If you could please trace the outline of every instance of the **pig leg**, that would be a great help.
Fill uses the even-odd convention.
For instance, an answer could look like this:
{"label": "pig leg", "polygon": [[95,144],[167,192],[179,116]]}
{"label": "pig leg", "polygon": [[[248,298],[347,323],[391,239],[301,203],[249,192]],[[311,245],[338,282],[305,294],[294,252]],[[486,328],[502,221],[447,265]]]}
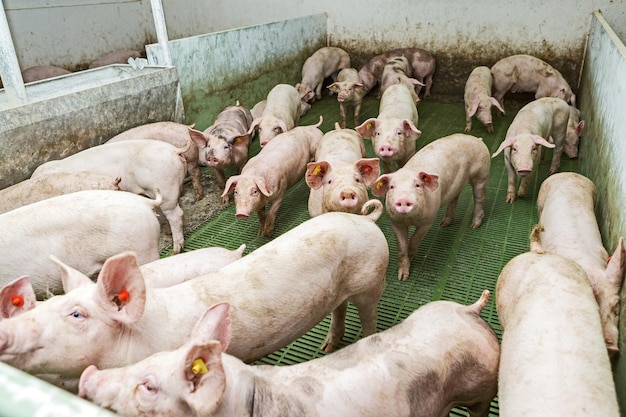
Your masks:
{"label": "pig leg", "polygon": [[180,253],[181,250],[184,244],[183,225],[183,212],[178,203],[177,199],[173,201],[166,201],[164,197],[163,203],[160,207],[166,218],[167,219],[171,229],[173,244],[172,255]]}
{"label": "pig leg", "polygon": [[362,293],[350,298],[349,301],[353,303],[357,309],[362,329],[362,336],[366,337],[376,332],[377,316],[377,302],[380,298],[384,289],[385,277],[386,271],[382,271],[380,274],[380,286],[366,293]]}
{"label": "pig leg", "polygon": [[344,335],[345,331],[345,323],[347,308],[347,301],[345,301],[332,312],[329,332],[321,348],[326,352],[331,352],[336,349]]}
{"label": "pig leg", "polygon": [[[468,407],[467,408],[470,417],[489,417],[490,406],[491,404],[491,400],[486,400],[482,402]],[[491,398],[495,398],[496,393],[494,392]]]}
{"label": "pig leg", "polygon": [[404,281],[408,279],[409,275],[410,262],[408,252],[408,226],[398,226],[392,224],[393,229],[396,237],[398,257],[398,280]]}
{"label": "pig leg", "polygon": [[455,216],[456,208],[458,202],[458,198],[459,196],[458,195],[448,203],[447,210],[445,215],[440,224],[441,227],[446,227],[450,225],[454,220]]}
{"label": "pig leg", "polygon": [[[427,76],[424,83],[426,84],[424,95],[424,97],[426,97],[430,96],[430,91],[432,84],[433,80],[433,76],[432,74],[428,76]],[[419,85],[415,87],[417,87],[421,89],[421,85],[420,87]]]}
{"label": "pig leg", "polygon": [[525,176],[521,179],[519,188],[517,194],[518,197],[522,197],[526,194],[529,184],[530,184],[531,174]]}
{"label": "pig leg", "polygon": [[200,177],[201,174],[199,166],[196,164],[188,164],[188,172],[191,178],[192,183],[195,193],[195,202],[197,202],[203,198],[203,192]]}
{"label": "pig leg", "polygon": [[[505,165],[506,165],[508,181],[507,186],[507,190],[506,203],[513,203],[515,200],[515,191],[517,180],[517,175],[513,167],[508,160],[505,160]],[[506,154],[505,157],[506,159]]]}
{"label": "pig leg", "polygon": [[484,203],[486,196],[486,186],[487,180],[476,182],[477,183],[472,184],[473,189],[474,203],[474,207],[473,220],[471,226],[472,230],[478,228],[482,223],[484,216]]}
{"label": "pig leg", "polygon": [[[275,221],[279,207],[281,206],[282,200],[282,194],[272,202],[269,209],[266,214],[263,209],[263,215],[259,230],[259,236],[271,237],[275,226]],[[261,219],[261,215],[259,215],[260,221]]]}
{"label": "pig leg", "polygon": [[[553,155],[551,164],[549,172],[549,176],[557,172],[560,166],[560,161],[563,148],[562,145],[565,139],[565,135],[561,136],[563,137],[558,138],[554,138],[555,147],[553,150]],[[544,147],[541,147],[543,151]]]}
{"label": "pig leg", "polygon": [[347,121],[346,112],[346,104],[344,103],[340,103],[340,114],[342,122],[341,126],[342,126],[345,130]]}
{"label": "pig leg", "polygon": [[358,126],[359,124],[360,113],[361,107],[361,102],[358,102],[354,104],[354,126]]}

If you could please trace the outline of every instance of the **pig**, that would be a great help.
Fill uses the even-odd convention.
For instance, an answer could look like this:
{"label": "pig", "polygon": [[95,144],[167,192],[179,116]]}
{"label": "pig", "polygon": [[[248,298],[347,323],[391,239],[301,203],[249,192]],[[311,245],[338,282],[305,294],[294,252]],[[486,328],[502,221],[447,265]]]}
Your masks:
{"label": "pig", "polygon": [[[517,176],[521,177],[520,185],[517,191],[517,197],[523,197],[526,193],[532,174],[539,162],[541,154],[539,147],[553,148],[553,155],[549,175],[554,174],[558,170],[569,118],[569,106],[563,100],[550,97],[544,97],[533,101],[522,107],[513,120],[507,131],[505,138],[492,157],[496,156],[504,150],[504,159],[508,177],[508,183],[506,199],[506,203],[514,203],[516,196],[515,188]],[[548,140],[552,136],[553,144]]]}
{"label": "pig", "polygon": [[385,65],[383,69],[378,96],[379,100],[388,87],[395,84],[402,84],[406,86],[411,93],[411,95],[416,103],[420,102],[414,86],[419,84],[424,85],[417,80],[411,77],[412,73],[410,64],[407,58],[403,56],[398,56],[390,59]]}
{"label": "pig", "polygon": [[186,174],[186,165],[184,155],[193,144],[189,143],[185,148],[177,148],[168,143],[156,140],[144,139],[132,139],[111,143],[107,143],[84,150],[60,160],[50,161],[43,164],[36,168],[31,178],[36,178],[56,172],[73,172],[89,170],[116,177],[122,178],[119,186],[121,190],[128,191],[154,198],[157,188],[162,195],[163,202],[159,207],[169,222],[173,243],[172,254],[179,253],[184,244],[183,227],[183,214],[178,202],[181,192],[183,181]]}
{"label": "pig", "polygon": [[159,244],[160,224],[153,210],[163,201],[160,194],[153,200],[123,191],[95,190],[86,190],[54,197],[15,209],[0,215],[0,251],[3,255],[0,259],[0,287],[24,275],[28,275],[38,300],[53,294],[59,294],[63,291],[60,273],[48,256],[52,254],[78,268],[90,277],[95,277],[107,258],[122,251],[131,250],[136,252],[138,261],[142,264],[159,259]]}
{"label": "pig", "polygon": [[24,83],[28,83],[33,82],[64,75],[71,74],[71,72],[63,68],[55,66],[34,66],[26,69],[21,72],[23,81]]}
{"label": "pig", "polygon": [[[199,152],[201,165],[213,167],[215,173],[216,181],[222,192],[226,181],[225,169],[235,167],[240,174],[242,168],[248,160],[249,148],[251,138],[249,131],[253,119],[250,110],[238,103],[233,106],[227,106],[219,112],[213,124],[199,134],[190,135]],[[229,198],[227,194],[221,199],[222,204],[229,204]]]}
{"label": "pig", "polygon": [[293,86],[286,84],[277,84],[268,94],[265,106],[261,117],[254,119],[247,134],[252,135],[258,128],[258,134],[261,147],[265,146],[269,141],[280,133],[284,133],[296,126],[301,115],[301,101],[299,93]]}
{"label": "pig", "polygon": [[356,127],[359,123],[359,118],[362,101],[366,91],[363,83],[360,81],[357,70],[353,68],[345,68],[340,71],[337,77],[337,81],[333,83],[328,87],[331,92],[337,93],[337,100],[339,103],[341,119],[342,119],[342,128],[346,128],[347,116],[347,108],[352,105],[353,109],[354,124]]}
{"label": "pig", "polygon": [[107,54],[91,62],[88,68],[91,69],[113,64],[124,64],[128,63],[129,57],[134,59],[142,57],[142,52],[137,50],[119,50]]}
{"label": "pig", "polygon": [[237,249],[232,251],[221,247],[212,247],[202,248],[153,261],[140,266],[141,273],[144,277],[147,286],[154,288],[168,287],[194,278],[204,274],[217,271],[223,267],[241,258],[247,245],[243,244]]}
{"label": "pig", "polygon": [[[247,220],[252,212],[257,212],[259,220],[259,236],[271,237],[274,229],[276,216],[282,202],[285,192],[303,178],[307,168],[307,163],[313,159],[319,142],[323,136],[323,132],[318,128],[322,122],[322,117],[317,125],[305,126],[298,126],[284,133],[281,133],[273,139],[255,156],[249,160],[242,170],[241,174],[232,176],[227,180],[222,197],[233,190],[237,219]],[[270,207],[267,213],[265,207],[269,203]]]}
{"label": "pig", "polygon": [[381,75],[386,63],[387,63],[388,59],[384,54],[378,54],[370,59],[369,61],[360,68],[358,74],[360,79],[364,86],[365,94],[371,92],[376,85],[380,82]]}
{"label": "pig", "polygon": [[535,92],[535,99],[546,97],[554,97],[562,99],[575,107],[576,103],[576,97],[569,85],[560,72],[544,61],[531,55],[522,54],[506,57],[496,62],[491,68],[493,79],[494,96],[504,110],[503,96],[509,91],[515,92]]}
{"label": "pig", "polygon": [[203,191],[200,177],[201,175],[199,164],[199,150],[197,146],[187,146],[196,137],[203,137],[201,132],[188,125],[167,121],[162,121],[138,126],[125,131],[109,139],[106,143],[112,143],[130,139],[150,139],[159,140],[171,144],[176,147],[189,149],[182,154],[185,158],[187,171],[191,179],[194,190],[194,197],[196,202],[203,198]]}
{"label": "pig", "polygon": [[[398,279],[407,280],[409,276],[410,263],[415,256],[422,239],[430,228],[441,206],[447,205],[447,211],[440,224],[443,228],[453,222],[459,195],[466,184],[470,184],[473,188],[474,210],[471,228],[476,229],[481,225],[484,215],[484,204],[489,176],[490,163],[489,150],[481,138],[463,134],[455,134],[434,140],[419,151],[398,171],[380,176],[370,188],[375,196],[386,197],[385,205],[395,234],[398,248]],[[415,226],[415,230],[409,240],[409,226]]]}
{"label": "pig", "polygon": [[570,112],[566,136],[563,145],[563,152],[571,159],[578,157],[578,151],[580,138],[584,129],[585,121],[580,119],[580,110],[579,110],[573,106],[569,106]]}
{"label": "pig", "polygon": [[491,108],[493,104],[502,114],[506,114],[504,110],[496,99],[491,96],[492,86],[492,75],[489,67],[483,66],[478,66],[472,70],[466,82],[465,87],[464,96],[466,120],[465,132],[470,132],[472,125],[472,117],[475,116],[486,126],[489,133],[493,132]]}
{"label": "pig", "polygon": [[366,215],[335,212],[327,213],[302,223],[220,270],[167,288],[152,288],[146,285],[133,252],[124,252],[111,257],[105,263],[95,283],[79,274],[69,274],[64,278],[65,293],[37,304],[35,308],[10,319],[0,321],[0,361],[33,374],[55,374],[66,379],[77,379],[85,368],[92,364],[102,368],[118,367],[134,363],[156,352],[176,349],[189,338],[192,328],[209,306],[227,299],[232,307],[233,337],[227,351],[245,362],[251,362],[282,348],[308,331],[332,312],[330,330],[321,348],[328,353],[336,348],[344,335],[347,303],[352,302],[358,310],[364,338],[376,332],[377,304],[384,289],[389,252],[386,238],[376,223],[383,210],[382,203],[372,199],[364,208],[364,212],[375,209]]}
{"label": "pig", "polygon": [[620,300],[619,291],[623,281],[626,264],[626,251],[621,237],[611,258],[604,247],[598,224],[595,216],[596,188],[592,181],[583,175],[572,172],[556,173],[545,180],[540,187],[537,201],[539,222],[543,228],[540,238],[543,249],[549,253],[563,256],[579,264],[586,273],[599,306],[600,316],[605,342],[610,356],[615,357],[619,351],[618,342],[618,324],[620,308]]}
{"label": "pig", "polygon": [[17,208],[49,198],[78,191],[93,189],[100,190],[119,190],[119,183],[122,178],[114,178],[110,176],[88,171],[74,173],[57,173],[44,176],[34,179],[27,179],[1,190],[0,191],[0,214],[4,213]]}
{"label": "pig", "polygon": [[94,366],[88,367],[80,377],[79,395],[125,416],[151,415],[156,416],[280,416],[290,415],[317,416],[447,416],[453,406],[467,406],[471,416],[488,417],[490,404],[496,394],[499,356],[499,342],[493,330],[479,315],[489,299],[489,291],[485,290],[478,302],[468,306],[449,301],[435,301],[418,308],[402,322],[382,332],[367,337],[332,354],[291,366],[260,366],[248,365],[225,352],[234,333],[229,317],[229,304],[221,303],[210,308],[198,321],[189,340],[177,350],[157,353],[136,364],[122,368],[99,370]]}
{"label": "pig", "polygon": [[401,84],[397,84],[389,87],[382,96],[379,107],[379,113],[377,118],[370,118],[355,128],[364,138],[372,138],[374,152],[381,160],[387,173],[396,167],[402,167],[415,153],[416,147],[415,142],[422,132],[417,128],[418,122],[418,112],[411,93],[407,87]]}
{"label": "pig", "polygon": [[314,217],[329,211],[340,211],[354,213],[359,213],[363,205],[368,199],[368,187],[380,174],[378,158],[365,158],[365,148],[362,137],[352,129],[341,129],[338,123],[335,123],[335,130],[327,132],[322,138],[318,146],[315,156],[315,162],[308,163],[305,177],[307,185],[311,188],[308,203],[309,216]]}
{"label": "pig", "polygon": [[605,417],[616,417],[620,415],[610,361],[603,338],[599,310],[585,272],[578,264],[562,256],[532,251],[517,255],[505,265],[498,278],[496,286],[496,308],[503,331],[502,335],[498,391],[500,414],[512,417],[563,415],[579,417],[594,415]]}
{"label": "pig", "polygon": [[305,60],[302,69],[302,78],[300,83],[297,83],[295,87],[303,101],[309,102],[321,99],[321,95],[323,84],[325,79],[332,76],[336,76],[341,69],[350,68],[350,55],[345,51],[339,47],[323,47],[314,52],[310,57]]}

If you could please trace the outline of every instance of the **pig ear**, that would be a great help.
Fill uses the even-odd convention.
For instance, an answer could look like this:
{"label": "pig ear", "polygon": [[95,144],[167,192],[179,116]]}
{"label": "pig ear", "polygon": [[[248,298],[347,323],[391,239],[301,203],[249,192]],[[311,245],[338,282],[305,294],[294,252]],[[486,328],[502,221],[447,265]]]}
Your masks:
{"label": "pig ear", "polygon": [[64,263],[58,258],[54,255],[50,255],[49,258],[60,267],[61,271],[61,275],[62,285],[64,292],[67,293],[77,288],[86,285],[90,285],[94,283],[91,279],[75,269]]}
{"label": "pig ear", "polygon": [[404,119],[402,123],[403,123],[403,129],[406,135],[412,139],[416,139],[420,137],[421,133],[421,131],[417,129],[413,122],[412,121],[408,119]]}
{"label": "pig ear", "polygon": [[415,85],[418,85],[424,87],[427,86],[418,80],[414,78],[409,78],[410,82]]}
{"label": "pig ear", "polygon": [[182,377],[187,389],[184,396],[194,415],[200,415],[205,416],[212,415],[221,402],[225,389],[226,383],[226,379],[221,358],[222,350],[221,344],[217,341],[210,341],[204,344],[188,344],[183,348],[184,356],[181,363],[182,369]]}
{"label": "pig ear", "polygon": [[585,124],[584,120],[581,120],[578,124],[576,128],[577,135],[581,135],[584,129]]}
{"label": "pig ear", "polygon": [[505,138],[498,148],[495,153],[492,154],[492,158],[496,156],[506,148],[511,146],[516,142],[517,138],[514,136],[510,137]]}
{"label": "pig ear", "polygon": [[531,138],[535,144],[536,144],[549,148],[554,148],[555,146],[555,144],[551,143],[542,137],[538,135],[532,135]]}
{"label": "pig ear", "polygon": [[363,179],[365,185],[369,187],[373,184],[376,179],[380,176],[380,162],[378,158],[363,158],[355,162],[355,170],[360,174]]}
{"label": "pig ear", "polygon": [[371,119],[367,119],[364,123],[354,128],[362,137],[367,138],[371,138],[373,135],[376,128],[377,120],[378,119],[373,118],[369,118]]}
{"label": "pig ear", "polygon": [[371,189],[372,193],[376,196],[380,197],[385,196],[389,188],[389,184],[392,177],[388,174],[386,174],[381,176],[372,184]]}
{"label": "pig ear", "polygon": [[223,197],[229,194],[232,188],[235,187],[238,181],[239,177],[239,175],[234,175],[230,177],[229,177],[225,184],[224,190],[221,196],[222,197]]}
{"label": "pig ear", "polygon": [[505,114],[505,112],[498,100],[493,97],[489,97],[489,99],[493,106],[494,106],[503,114]]}
{"label": "pig ear", "polygon": [[323,182],[324,176],[329,173],[332,169],[330,165],[327,161],[321,161],[317,162],[311,162],[307,164],[306,178],[306,182],[309,187],[316,190],[323,186]]}
{"label": "pig ear", "polygon": [[478,108],[478,106],[480,101],[479,97],[477,97],[471,102],[471,106],[469,110],[469,115],[470,117],[474,116]]}
{"label": "pig ear", "polygon": [[203,132],[194,129],[190,127],[188,129],[189,135],[194,144],[200,149],[206,147],[207,140],[203,133]]}
{"label": "pig ear", "polygon": [[417,176],[419,183],[428,191],[432,192],[438,189],[438,175],[434,174],[430,174],[423,172],[419,172]]}
{"label": "pig ear", "polygon": [[362,83],[355,83],[354,86],[354,88],[360,90],[364,89],[364,84]]}
{"label": "pig ear", "polygon": [[34,308],[36,303],[36,297],[28,276],[23,276],[3,286],[0,290],[0,317],[4,319],[11,318]]}
{"label": "pig ear", "polygon": [[229,142],[235,147],[238,148],[248,148],[250,141],[250,136],[247,132],[246,134],[242,135],[235,136],[235,137],[228,141]]}
{"label": "pig ear", "polygon": [[265,182],[264,178],[260,176],[254,176],[254,181],[256,185],[261,192],[261,193],[267,197],[269,197],[273,195],[273,193],[268,187]]}
{"label": "pig ear", "polygon": [[125,252],[109,258],[105,262],[97,280],[98,295],[96,300],[109,314],[115,320],[128,324],[138,321],[142,316],[145,308],[146,292],[144,278],[139,268],[135,254],[131,252]]}
{"label": "pig ear", "polygon": [[619,291],[623,281],[626,268],[626,250],[624,246],[624,238],[620,238],[617,247],[612,255],[609,259],[607,263],[607,267],[605,271],[605,274],[609,282]]}
{"label": "pig ear", "polygon": [[248,135],[252,135],[254,132],[257,126],[261,123],[263,119],[261,118],[258,118],[254,119],[247,132]]}
{"label": "pig ear", "polygon": [[204,344],[210,341],[220,341],[222,351],[226,351],[229,345],[231,337],[231,323],[229,315],[230,304],[226,302],[222,302],[212,306],[205,311],[192,330],[191,337],[192,342],[196,344]]}
{"label": "pig ear", "polygon": [[333,83],[327,87],[330,91],[335,93],[339,91],[340,90],[338,85],[336,84],[338,83]]}

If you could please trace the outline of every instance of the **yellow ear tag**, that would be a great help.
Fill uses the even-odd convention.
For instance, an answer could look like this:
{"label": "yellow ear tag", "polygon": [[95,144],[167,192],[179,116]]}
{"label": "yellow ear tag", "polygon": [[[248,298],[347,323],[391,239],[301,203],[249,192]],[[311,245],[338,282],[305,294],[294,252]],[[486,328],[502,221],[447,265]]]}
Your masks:
{"label": "yellow ear tag", "polygon": [[242,141],[241,137],[237,137],[236,142],[237,143],[241,143]]}
{"label": "yellow ear tag", "polygon": [[371,122],[369,122],[368,124],[367,122],[366,129],[370,130],[368,129],[370,129],[372,125],[371,126]]}
{"label": "yellow ear tag", "polygon": [[381,181],[380,181],[376,184],[376,188],[379,190],[383,185],[383,182]]}
{"label": "yellow ear tag", "polygon": [[314,175],[318,175],[318,173],[319,173],[321,169],[319,165],[314,168],[316,169],[314,169],[312,174]]}
{"label": "yellow ear tag", "polygon": [[192,369],[193,374],[204,374],[208,373],[208,369],[206,365],[202,359],[200,358],[197,359],[193,361],[191,371]]}

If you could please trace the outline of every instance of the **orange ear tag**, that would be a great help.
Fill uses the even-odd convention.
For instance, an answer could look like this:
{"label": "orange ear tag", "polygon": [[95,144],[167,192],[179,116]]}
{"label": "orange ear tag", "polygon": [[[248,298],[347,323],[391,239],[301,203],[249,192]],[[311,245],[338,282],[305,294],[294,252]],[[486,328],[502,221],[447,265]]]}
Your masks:
{"label": "orange ear tag", "polygon": [[200,358],[197,359],[193,361],[191,371],[192,369],[193,374],[204,374],[208,373],[208,369],[206,365],[202,359]]}
{"label": "orange ear tag", "polygon": [[312,174],[314,175],[318,175],[321,169],[319,165],[317,165],[313,171]]}
{"label": "orange ear tag", "polygon": [[16,307],[21,307],[24,305],[24,301],[23,297],[19,295],[16,295],[11,298],[11,304]]}
{"label": "orange ear tag", "polygon": [[422,180],[427,183],[430,183],[431,181],[431,176],[426,174],[425,173],[422,177]]}
{"label": "orange ear tag", "polygon": [[607,266],[610,262],[612,257],[610,255],[607,260]]}
{"label": "orange ear tag", "polygon": [[362,168],[365,173],[368,173],[372,171],[372,167],[367,165]]}
{"label": "orange ear tag", "polygon": [[123,302],[128,302],[130,298],[130,296],[128,292],[125,288],[122,288],[122,289],[118,295],[118,300],[122,301]]}

